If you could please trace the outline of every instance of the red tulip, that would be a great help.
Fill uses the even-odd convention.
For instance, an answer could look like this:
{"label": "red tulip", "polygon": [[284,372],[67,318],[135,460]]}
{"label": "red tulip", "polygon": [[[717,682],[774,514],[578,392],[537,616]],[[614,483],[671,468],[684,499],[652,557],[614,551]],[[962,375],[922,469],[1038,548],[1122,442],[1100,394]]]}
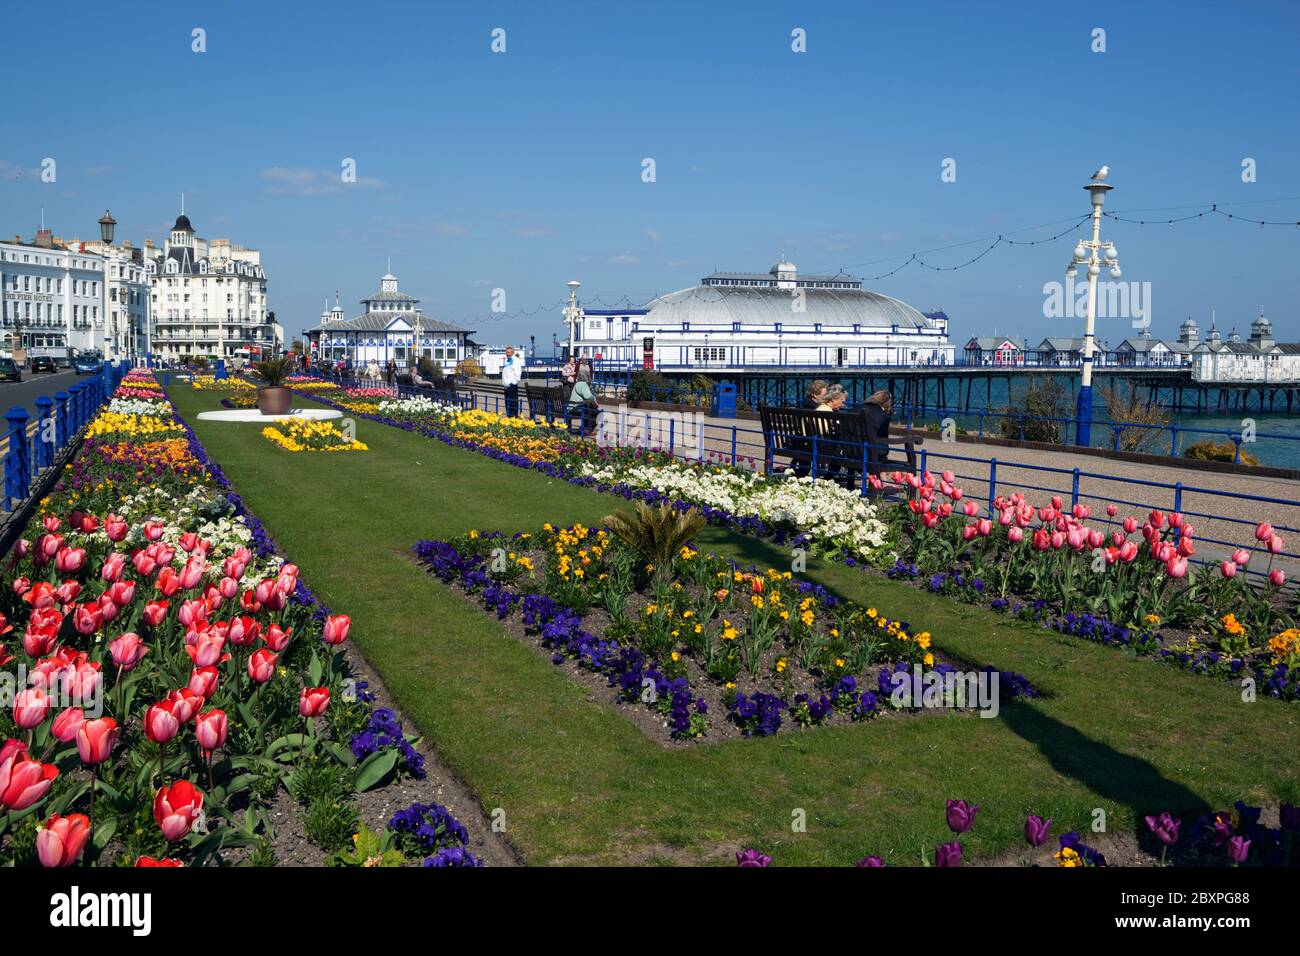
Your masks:
{"label": "red tulip", "polygon": [[109,651],[114,664],[124,671],[129,671],[139,664],[149,650],[142,638],[134,632],[128,632],[123,634],[109,644]]}
{"label": "red tulip", "polygon": [[33,658],[45,656],[51,652],[56,643],[63,618],[62,614],[53,608],[32,611],[23,639],[23,647],[27,654]]}
{"label": "red tulip", "polygon": [[204,796],[200,790],[187,780],[182,779],[169,786],[164,786],[157,792],[154,802],[154,817],[167,841],[176,841],[188,834],[201,813]]}
{"label": "red tulip", "polygon": [[24,597],[31,589],[31,583],[28,578],[20,576],[14,580],[11,586],[14,593],[20,597]]}
{"label": "red tulip", "polygon": [[327,687],[311,688],[304,687],[300,696],[299,708],[301,716],[311,718],[324,714],[329,704],[330,693]]}
{"label": "red tulip", "polygon": [[197,622],[207,620],[208,610],[206,603],[198,598],[182,601],[178,610],[177,620],[184,626],[189,628]]}
{"label": "red tulip", "polygon": [[1149,522],[1153,528],[1160,529],[1164,522],[1164,514],[1159,510],[1152,510],[1149,515]]}
{"label": "red tulip", "polygon": [[166,698],[172,705],[174,714],[179,722],[183,725],[191,722],[205,701],[203,697],[199,695],[188,686],[179,690],[170,692]]}
{"label": "red tulip", "polygon": [[77,606],[74,615],[74,626],[78,633],[84,635],[90,635],[99,630],[103,622],[103,612],[98,604],[88,602]]}
{"label": "red tulip", "polygon": [[16,724],[23,729],[31,730],[39,726],[43,723],[51,708],[51,700],[44,690],[34,687],[30,687],[18,692],[15,696],[12,716]]}
{"label": "red tulip", "polygon": [[152,542],[156,541],[161,538],[165,530],[165,524],[160,521],[146,521],[143,527],[146,539]]}
{"label": "red tulip", "polygon": [[151,601],[146,604],[143,613],[143,620],[151,627],[158,627],[166,617],[170,603],[166,601]]}
{"label": "red tulip", "polygon": [[143,724],[146,737],[154,743],[165,744],[174,738],[179,731],[181,724],[174,712],[174,701],[164,700],[150,705],[145,714]]}
{"label": "red tulip", "polygon": [[1221,561],[1221,573],[1224,578],[1230,579],[1234,577],[1237,571],[1238,565],[1234,562],[1229,560]]}
{"label": "red tulip", "polygon": [[964,541],[970,541],[977,535],[977,529],[975,525],[966,525],[962,527],[961,536]]}
{"label": "red tulip", "polygon": [[66,679],[66,688],[73,703],[80,705],[90,704],[95,700],[101,681],[101,667],[99,663],[89,661],[84,653],[78,654],[74,666],[70,665],[71,670]]}
{"label": "red tulip", "polygon": [[180,584],[182,588],[187,590],[195,588],[201,582],[206,566],[206,560],[200,555],[194,555],[186,562],[180,574]]}
{"label": "red tulip", "polygon": [[1233,552],[1232,559],[1239,566],[1244,567],[1248,564],[1250,556],[1250,552],[1243,548],[1238,548]]}
{"label": "red tulip", "polygon": [[119,516],[114,514],[108,514],[105,520],[105,532],[110,541],[115,542],[121,542],[127,535],[129,531],[129,523]]}
{"label": "red tulip", "polygon": [[194,694],[205,699],[211,699],[219,683],[219,672],[215,666],[207,666],[192,669],[188,687]]}
{"label": "red tulip", "polygon": [[210,756],[215,750],[223,746],[227,740],[228,724],[226,715],[223,710],[215,709],[199,714],[196,719],[195,733],[200,749]]}
{"label": "red tulip", "polygon": [[73,866],[80,857],[91,833],[90,820],[85,814],[75,813],[65,817],[55,814],[36,833],[36,850],[41,866],[52,868]]}
{"label": "red tulip", "polygon": [[1180,579],[1186,576],[1188,569],[1188,562],[1186,558],[1181,556],[1176,556],[1169,559],[1166,564],[1166,569],[1171,578]]}
{"label": "red tulip", "polygon": [[249,658],[247,664],[248,677],[255,683],[261,684],[270,680],[274,675],[278,656],[266,648],[261,648],[253,653]]}
{"label": "red tulip", "polygon": [[247,616],[233,618],[229,623],[229,640],[231,644],[240,647],[251,646],[258,638],[260,631],[260,626],[254,617]]}
{"label": "red tulip", "polygon": [[73,574],[79,572],[85,562],[87,554],[86,550],[81,548],[62,548],[55,557],[55,567],[62,574]]}
{"label": "red tulip", "polygon": [[1138,526],[1136,518],[1130,517],[1126,517],[1123,522],[1123,526],[1124,530],[1127,534],[1131,534],[1135,532]]}
{"label": "red tulip", "polygon": [[47,515],[43,520],[43,525],[48,532],[53,533],[58,531],[62,523],[61,519],[54,515]]}
{"label": "red tulip", "polygon": [[102,717],[84,721],[78,731],[76,738],[77,748],[82,762],[92,766],[103,762],[108,759],[120,736],[120,728],[112,717]]}
{"label": "red tulip", "polygon": [[272,623],[263,634],[262,638],[267,647],[278,654],[283,652],[287,648],[293,628],[283,628],[280,624]]}
{"label": "red tulip", "polygon": [[110,583],[118,580],[125,569],[126,559],[121,553],[115,552],[106,557],[101,567],[100,575],[103,580]]}
{"label": "red tulip", "polygon": [[1008,529],[1008,538],[1010,542],[1015,543],[1022,541],[1024,532],[1022,528],[1018,526],[1013,526]]}
{"label": "red tulip", "polygon": [[334,645],[342,644],[347,639],[351,622],[350,617],[343,614],[328,616],[324,622],[323,639],[327,644]]}
{"label": "red tulip", "polygon": [[184,867],[184,863],[180,859],[170,858],[157,859],[146,855],[138,857],[134,866],[138,868],[177,868]]}
{"label": "red tulip", "polygon": [[182,587],[181,576],[170,566],[165,566],[158,574],[156,582],[158,590],[166,597],[170,597],[176,594]]}
{"label": "red tulip", "polygon": [[30,586],[22,595],[22,600],[36,610],[43,610],[51,608],[57,601],[54,585],[45,581],[40,581]]}
{"label": "red tulip", "polygon": [[224,652],[224,639],[213,633],[203,633],[193,644],[185,643],[185,648],[195,667],[205,667],[217,664],[230,658]]}
{"label": "red tulip", "polygon": [[85,714],[79,707],[69,706],[57,715],[52,723],[52,734],[59,741],[65,743],[73,741],[85,720]]}
{"label": "red tulip", "polygon": [[188,553],[193,551],[197,545],[198,541],[198,535],[193,532],[187,532],[181,535],[178,542],[181,548]]}
{"label": "red tulip", "polygon": [[1262,522],[1256,526],[1255,536],[1258,541],[1265,542],[1272,536],[1273,532],[1272,526],[1266,522]]}
{"label": "red tulip", "polygon": [[1285,572],[1281,569],[1273,569],[1269,574],[1269,579],[1272,584],[1277,587],[1281,587],[1285,583],[1286,577]]}
{"label": "red tulip", "polygon": [[21,811],[33,805],[45,796],[60,771],[52,764],[45,764],[30,757],[21,743],[10,739],[0,750],[0,808],[12,811]]}

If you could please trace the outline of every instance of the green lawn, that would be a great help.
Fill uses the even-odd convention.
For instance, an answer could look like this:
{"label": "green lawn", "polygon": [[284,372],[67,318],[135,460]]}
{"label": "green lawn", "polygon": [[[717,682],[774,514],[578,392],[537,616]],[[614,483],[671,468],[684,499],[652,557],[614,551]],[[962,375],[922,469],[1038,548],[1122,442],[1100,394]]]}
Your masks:
{"label": "green lawn", "polygon": [[[996,720],[953,714],[895,719],[712,745],[661,747],[576,685],[410,561],[410,546],[418,538],[451,536],[472,529],[531,530],[546,521],[591,523],[620,505],[620,501],[363,419],[356,424],[369,453],[319,455],[286,453],[261,437],[258,427],[197,421],[197,412],[218,406],[218,398],[178,385],[172,396],[213,457],[327,604],[354,617],[353,638],[442,760],[477,793],[486,809],[504,808],[508,835],[531,864],[719,861],[738,848],[757,846],[783,864],[847,864],[871,852],[893,863],[916,863],[919,850],[949,837],[943,814],[945,798],[965,798],[983,806],[975,830],[962,839],[969,858],[990,857],[1021,842],[1024,815],[1031,810],[1071,828],[1086,828],[1096,807],[1106,809],[1111,830],[1132,828],[1141,814],[1165,809],[1185,813],[1247,801],[1300,798],[1294,755],[1300,751],[1300,708],[1268,700],[1245,704],[1232,686],[1036,628],[840,566],[809,562],[809,575],[837,593],[930,630],[942,651],[974,665],[991,664],[1023,673],[1047,695],[1035,702],[1005,705]],[[788,566],[789,556],[765,543],[709,528],[699,544],[753,561]],[[791,832],[794,811],[806,811],[807,832]]]}

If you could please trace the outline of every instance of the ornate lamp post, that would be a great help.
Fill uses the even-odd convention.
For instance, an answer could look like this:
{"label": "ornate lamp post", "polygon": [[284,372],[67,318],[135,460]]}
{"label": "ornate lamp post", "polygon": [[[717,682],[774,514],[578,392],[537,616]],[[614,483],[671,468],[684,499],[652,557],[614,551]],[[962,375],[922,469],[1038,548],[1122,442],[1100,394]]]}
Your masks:
{"label": "ornate lamp post", "polygon": [[569,326],[569,342],[567,358],[571,359],[574,357],[576,338],[576,330],[583,317],[583,313],[577,302],[576,295],[581,283],[577,280],[570,280],[567,284],[570,290],[569,303],[563,311],[564,318]]}
{"label": "ornate lamp post", "polygon": [[1077,276],[1077,266],[1086,264],[1088,271],[1088,293],[1085,332],[1083,345],[1081,382],[1076,409],[1076,445],[1088,447],[1091,443],[1092,405],[1092,373],[1094,360],[1097,281],[1103,263],[1109,266],[1111,279],[1118,279],[1122,274],[1119,265],[1117,251],[1112,243],[1100,241],[1100,226],[1105,195],[1114,187],[1104,182],[1109,170],[1104,164],[1092,177],[1092,181],[1083,187],[1089,192],[1092,206],[1092,239],[1078,242],[1074,249],[1071,263],[1066,270],[1066,278],[1072,280]]}

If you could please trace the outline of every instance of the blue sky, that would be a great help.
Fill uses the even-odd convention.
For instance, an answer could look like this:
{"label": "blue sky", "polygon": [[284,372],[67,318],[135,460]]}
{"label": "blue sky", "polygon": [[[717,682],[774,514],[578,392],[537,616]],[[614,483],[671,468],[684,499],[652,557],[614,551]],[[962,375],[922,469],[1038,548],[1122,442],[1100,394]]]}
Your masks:
{"label": "blue sky", "polygon": [[[893,269],[909,253],[1053,222],[1018,239],[1048,236],[1088,210],[1082,182],[1102,162],[1110,164],[1115,212],[1203,203],[1259,203],[1230,210],[1263,219],[1300,220],[1299,6],[1292,3],[1116,3],[1100,15],[1079,4],[1025,3],[386,3],[175,5],[131,14],[110,5],[70,5],[55,16],[30,3],[6,11],[0,178],[0,235],[34,235],[42,208],[56,235],[92,237],[105,206],[119,219],[119,238],[163,240],[183,193],[198,234],[261,248],[273,307],[290,335],[313,322],[337,287],[351,316],[387,263],[430,315],[470,325],[488,343],[537,337],[539,347],[561,329],[558,314],[492,316],[490,290],[504,287],[510,314],[561,300],[567,279],[581,279],[584,294],[637,300],[692,284],[715,268],[764,272],[783,251],[804,272],[841,269],[868,277]],[[1300,339],[1294,280],[1300,230],[1205,219],[1170,227],[1106,223],[1103,234],[1118,244],[1127,280],[1152,282],[1153,333],[1171,337],[1186,315],[1244,331],[1262,304],[1281,338]],[[1043,282],[1061,279],[1073,238],[1035,247],[999,247],[972,267],[940,274],[914,265],[869,286],[925,309],[946,308],[957,340],[974,333],[1071,334],[1079,322],[1043,319]],[[984,248],[978,243],[926,256],[935,265],[956,265]],[[1125,320],[1108,320],[1097,333],[1116,342],[1132,331]],[[58,182],[38,181],[43,158],[57,159]],[[341,161],[355,158],[359,182],[341,183]],[[1106,53],[1090,52],[1093,28],[1106,29]],[[206,29],[207,53],[191,52],[193,28]],[[491,53],[491,30],[506,30],[506,53]],[[806,30],[807,53],[791,52],[792,29]],[[1257,182],[1241,182],[1243,158],[1257,161]],[[956,159],[957,182],[940,181],[943,159]],[[656,182],[642,182],[643,158],[655,159]]]}

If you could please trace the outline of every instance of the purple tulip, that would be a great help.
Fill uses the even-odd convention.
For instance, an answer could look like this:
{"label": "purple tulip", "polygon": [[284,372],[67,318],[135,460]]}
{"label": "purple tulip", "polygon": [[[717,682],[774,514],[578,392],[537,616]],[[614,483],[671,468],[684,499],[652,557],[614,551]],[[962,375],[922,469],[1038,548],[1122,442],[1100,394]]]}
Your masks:
{"label": "purple tulip", "polygon": [[735,853],[738,867],[768,867],[771,863],[771,857],[761,853],[754,849],[748,849],[744,851]]}
{"label": "purple tulip", "polygon": [[968,831],[974,823],[975,815],[979,809],[978,805],[968,804],[963,800],[947,800],[947,823],[951,830],[958,835]]}
{"label": "purple tulip", "polygon": [[1246,861],[1250,853],[1251,841],[1243,836],[1238,835],[1233,837],[1228,841],[1227,848],[1227,853],[1230,860],[1235,864],[1240,865]]}
{"label": "purple tulip", "polygon": [[1157,817],[1149,815],[1145,817],[1149,830],[1156,835],[1165,846],[1172,846],[1177,842],[1181,825],[1181,820],[1173,817],[1167,812],[1163,812]]}
{"label": "purple tulip", "polygon": [[1288,803],[1281,803],[1279,813],[1281,828],[1288,831],[1300,831],[1300,806],[1293,805]]}
{"label": "purple tulip", "polygon": [[1219,812],[1215,814],[1212,841],[1213,847],[1217,849],[1233,837],[1233,832],[1230,813]]}
{"label": "purple tulip", "polygon": [[872,855],[855,862],[855,867],[864,868],[884,867],[885,865],[880,857]]}
{"label": "purple tulip", "polygon": [[960,867],[962,856],[962,849],[959,841],[953,841],[948,843],[937,845],[935,849],[935,866],[940,867]]}
{"label": "purple tulip", "polygon": [[1024,830],[1025,837],[1030,846],[1037,848],[1045,842],[1049,834],[1052,821],[1051,819],[1044,819],[1036,815],[1030,814],[1026,820]]}

